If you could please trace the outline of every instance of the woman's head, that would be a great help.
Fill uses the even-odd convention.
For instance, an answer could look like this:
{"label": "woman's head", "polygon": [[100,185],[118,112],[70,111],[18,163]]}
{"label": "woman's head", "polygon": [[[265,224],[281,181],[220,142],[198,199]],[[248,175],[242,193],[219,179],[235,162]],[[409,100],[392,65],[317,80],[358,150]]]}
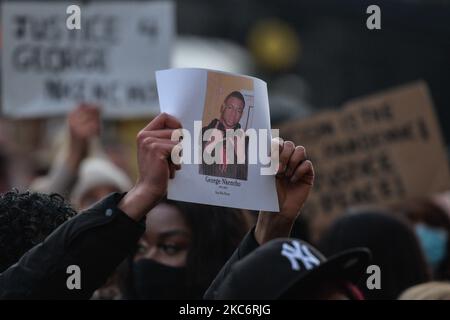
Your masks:
{"label": "woman's head", "polygon": [[345,215],[335,221],[325,233],[320,242],[320,248],[324,254],[331,255],[346,249],[357,247],[367,247],[372,253],[372,263],[380,267],[381,275],[381,289],[368,290],[364,279],[359,285],[367,299],[396,299],[401,292],[407,288],[416,284],[430,280],[429,271],[419,244],[414,232],[406,222],[387,213],[372,211],[361,211]]}
{"label": "woman's head", "polygon": [[245,232],[245,225],[241,215],[237,210],[212,206],[165,200],[150,211],[146,219],[146,231],[140,242],[139,247],[130,266],[132,271],[128,280],[125,295],[131,298],[200,298],[222,266],[227,260],[239,243]]}

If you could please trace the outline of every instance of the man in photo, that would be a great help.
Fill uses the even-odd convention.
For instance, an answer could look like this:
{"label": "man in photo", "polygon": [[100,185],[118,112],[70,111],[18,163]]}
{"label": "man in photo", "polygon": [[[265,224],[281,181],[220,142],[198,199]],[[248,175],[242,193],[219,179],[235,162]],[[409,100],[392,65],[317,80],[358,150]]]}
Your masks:
{"label": "man in photo", "polygon": [[[220,108],[220,119],[215,118],[206,126],[202,128],[202,137],[205,137],[205,132],[210,129],[215,129],[220,131],[224,140],[221,149],[222,154],[221,155],[222,163],[205,164],[203,160],[200,169],[200,174],[206,175],[223,177],[243,180],[247,180],[247,148],[248,142],[245,138],[245,163],[238,163],[237,150],[238,145],[235,138],[231,141],[226,142],[225,138],[227,129],[237,130],[241,128],[240,122],[245,108],[245,100],[243,95],[238,91],[233,91],[225,98],[223,103]],[[212,138],[207,137],[207,141],[202,141],[202,155],[204,152],[206,147],[212,144],[220,143]],[[227,143],[232,143],[233,157],[232,164],[228,159],[226,147]],[[212,148],[211,156],[215,158],[215,148]]]}

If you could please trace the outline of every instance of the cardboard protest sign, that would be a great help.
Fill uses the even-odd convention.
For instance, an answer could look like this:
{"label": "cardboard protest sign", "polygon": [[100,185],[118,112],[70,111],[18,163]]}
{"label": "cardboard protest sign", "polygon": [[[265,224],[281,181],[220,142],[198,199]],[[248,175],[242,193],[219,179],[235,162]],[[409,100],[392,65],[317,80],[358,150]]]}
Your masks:
{"label": "cardboard protest sign", "polygon": [[182,136],[183,145],[181,170],[177,172],[174,179],[169,182],[168,199],[253,210],[279,211],[274,175],[264,170],[270,165],[270,142],[271,138],[268,98],[266,83],[256,78],[202,69],[187,69],[158,70],[156,77],[161,111],[175,116],[181,121],[185,131]]}
{"label": "cardboard protest sign", "polygon": [[425,196],[448,189],[450,185],[449,167],[442,137],[426,85],[422,81],[363,98],[353,100],[343,106],[340,111],[331,111],[322,113],[307,119],[287,123],[280,128],[280,135],[286,139],[291,139],[297,144],[304,145],[315,166],[316,182],[305,209],[311,220],[312,234],[319,234],[333,218],[347,208],[353,206],[375,204],[387,204],[407,198]]}
{"label": "cardboard protest sign", "polygon": [[97,103],[104,108],[103,113],[106,117],[130,117],[155,114],[158,109],[158,104],[154,74],[156,70],[169,67],[170,48],[174,35],[174,5],[170,2],[97,2],[80,5],[80,29],[70,30],[65,23],[69,16],[65,10],[72,3],[36,1],[37,2],[2,2],[2,80],[3,114],[14,117],[25,117],[48,116],[65,114],[79,102]]}

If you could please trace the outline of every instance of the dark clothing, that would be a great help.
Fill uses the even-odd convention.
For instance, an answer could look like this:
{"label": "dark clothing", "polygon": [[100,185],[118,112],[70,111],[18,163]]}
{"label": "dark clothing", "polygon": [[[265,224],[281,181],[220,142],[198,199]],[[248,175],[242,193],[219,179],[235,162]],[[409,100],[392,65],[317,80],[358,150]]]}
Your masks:
{"label": "dark clothing", "polygon": [[222,268],[207,290],[204,296],[204,299],[211,300],[216,299],[217,291],[229,273],[233,265],[237,262],[244,258],[253,251],[259,247],[259,245],[254,236],[254,232],[255,228],[252,228],[247,234],[241,242],[238,247],[233,254]]}
{"label": "dark clothing", "polygon": [[[79,215],[67,221],[46,238],[47,239],[30,250],[15,264],[0,274],[0,299],[89,299],[95,290],[102,285],[116,268],[133,250],[145,230],[144,224],[136,222],[116,207],[124,195],[115,192]],[[67,273],[67,268],[72,265],[77,265],[81,271],[81,289],[68,289],[67,280],[74,273]]]}
{"label": "dark clothing", "polygon": [[[202,157],[202,162],[199,173],[203,175],[215,176],[228,178],[233,179],[247,180],[248,162],[248,139],[246,136],[245,141],[245,163],[241,164],[236,163],[238,162],[237,156],[235,151],[233,157],[233,163],[223,164],[205,164]],[[225,155],[226,147],[225,139],[226,135],[226,130],[223,124],[217,119],[213,119],[209,125],[202,128],[202,137],[205,137],[204,133],[209,129],[216,129],[222,131],[222,136],[224,140],[223,147],[223,151]],[[210,142],[202,140],[202,156],[206,146]],[[237,130],[241,128],[239,122],[232,130]],[[211,155],[214,159],[215,155],[215,151],[212,151]]]}
{"label": "dark clothing", "polygon": [[360,290],[352,284],[365,276],[370,260],[370,251],[365,248],[354,248],[337,254],[327,259],[316,249],[309,244],[299,239],[283,238],[274,239],[261,246],[256,241],[253,228],[246,236],[232,256],[221,270],[204,295],[204,299],[225,300],[249,300],[253,299],[262,300],[285,299],[321,299],[321,291],[317,289],[324,285],[332,288],[336,287],[350,299],[355,300],[363,300]]}

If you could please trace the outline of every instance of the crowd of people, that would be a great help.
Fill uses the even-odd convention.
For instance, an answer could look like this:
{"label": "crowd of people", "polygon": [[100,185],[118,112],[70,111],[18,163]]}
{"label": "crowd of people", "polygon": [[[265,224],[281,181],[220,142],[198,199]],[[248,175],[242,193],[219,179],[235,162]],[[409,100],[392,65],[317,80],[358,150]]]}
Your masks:
{"label": "crowd of people", "polygon": [[[100,112],[97,106],[82,104],[68,115],[64,141],[45,173],[31,178],[25,190],[15,189],[14,165],[18,163],[12,136],[0,119],[0,299],[333,299],[450,299],[450,212],[447,195],[403,201],[393,205],[348,210],[342,213],[315,243],[305,242],[306,228],[298,218],[314,184],[314,168],[304,147],[278,138],[280,166],[275,177],[280,213],[256,212],[169,200],[166,196],[169,181],[181,167],[170,161],[171,150],[178,143],[170,139],[172,132],[181,127],[179,120],[168,114],[159,114],[139,132],[136,141],[138,177],[134,183],[127,170],[114,161],[102,146]],[[75,265],[82,270],[81,285],[75,289],[68,286],[68,268]],[[380,273],[379,286],[368,286],[369,266],[378,266]]]}

